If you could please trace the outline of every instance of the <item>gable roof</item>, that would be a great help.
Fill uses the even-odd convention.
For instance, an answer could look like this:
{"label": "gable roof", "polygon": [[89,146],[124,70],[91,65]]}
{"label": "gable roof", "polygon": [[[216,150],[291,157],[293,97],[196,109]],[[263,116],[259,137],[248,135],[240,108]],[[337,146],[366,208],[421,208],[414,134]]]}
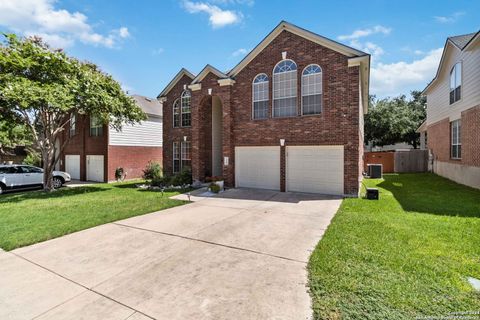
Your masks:
{"label": "gable roof", "polygon": [[220,71],[211,65],[209,64],[207,64],[197,76],[193,79],[192,84],[198,83],[199,82],[205,78],[210,72],[214,74],[221,79],[228,78],[228,75]]}
{"label": "gable roof", "polygon": [[475,33],[471,33],[462,35],[453,36],[448,38],[449,40],[461,50],[463,50],[467,44],[471,41],[478,32],[473,32]]}
{"label": "gable roof", "polygon": [[132,95],[132,96],[135,100],[137,104],[146,114],[155,116],[160,117],[163,115],[162,109],[162,105],[157,99],[145,97],[146,96],[136,95]]}
{"label": "gable roof", "polygon": [[445,43],[442,55],[434,78],[430,81],[422,92],[422,94],[426,94],[427,91],[437,80],[443,65],[448,47],[450,45],[461,51],[468,49],[468,47],[473,41],[476,38],[480,35],[480,31],[476,32],[467,34],[448,37]]}
{"label": "gable roof", "polygon": [[232,69],[228,72],[228,76],[234,77],[266,47],[283,31],[285,30],[302,37],[306,39],[343,54],[349,57],[353,57],[368,56],[368,54],[359,50],[353,48],[322,36],[285,21],[281,21],[252,51],[247,55]]}
{"label": "gable roof", "polygon": [[176,75],[160,93],[157,97],[158,98],[159,98],[166,95],[176,84],[181,78],[185,75],[191,79],[193,80],[195,77],[191,72],[184,68],[182,68]]}

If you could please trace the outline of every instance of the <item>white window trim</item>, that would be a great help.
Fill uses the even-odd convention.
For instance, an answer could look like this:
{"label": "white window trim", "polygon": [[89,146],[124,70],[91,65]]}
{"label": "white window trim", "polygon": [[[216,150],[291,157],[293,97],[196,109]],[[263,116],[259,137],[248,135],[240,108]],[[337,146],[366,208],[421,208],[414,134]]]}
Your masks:
{"label": "white window trim", "polygon": [[[451,159],[460,160],[462,159],[461,153],[460,152],[460,157],[453,156],[453,146],[462,146],[461,139],[461,121],[462,120],[458,119],[453,121],[452,120],[450,128],[451,132],[450,137],[451,141],[450,146],[450,155]],[[454,144],[453,135],[453,126],[456,125],[457,125],[456,131],[457,133],[457,142],[458,143]],[[458,154],[458,150],[457,148],[457,152]]]}
{"label": "white window trim", "polygon": [[[99,131],[99,129],[103,127],[103,124],[101,122],[96,124],[94,127],[92,124],[94,119],[98,121],[95,122],[99,122],[99,121],[98,117],[92,116],[90,116],[90,123],[89,130],[90,136],[96,137],[100,137],[101,136],[98,131]],[[96,134],[94,135],[92,135],[92,129],[95,129]],[[102,136],[103,134],[103,129],[102,131]]]}
{"label": "white window trim", "polygon": [[[172,160],[173,158],[172,166],[172,170],[173,174],[176,174],[180,172],[181,170],[181,156],[180,154],[181,150],[179,149],[179,142],[173,142],[172,153]],[[175,169],[175,160],[177,160],[179,161],[179,171],[176,172]],[[175,157],[175,146],[177,146],[178,152],[179,158],[177,159]]]}
{"label": "white window trim", "polygon": [[[301,77],[301,102],[300,100],[301,108],[301,115],[304,116],[313,116],[322,114],[324,105],[323,104],[323,70],[321,66],[317,64],[309,64],[302,70]],[[315,74],[304,75],[305,70],[311,66],[317,66],[320,68],[321,82],[321,109],[322,109],[320,113],[304,115],[303,110],[303,97],[306,96],[311,96],[309,95],[304,95],[303,80],[305,75],[306,78],[307,77]]]}
{"label": "white window trim", "polygon": [[[191,120],[192,122],[191,116],[192,112],[191,111],[191,95],[190,91],[186,90],[184,90],[181,95],[180,98],[180,127],[187,127],[185,128],[191,127]],[[185,112],[185,114],[190,114],[190,125],[188,126],[184,126],[183,123],[183,113],[184,115],[183,108],[183,102],[184,96],[187,92],[189,94],[190,106],[190,112]]]}
{"label": "white window trim", "polygon": [[[458,102],[462,101],[463,97],[463,86],[464,78],[463,80],[464,75],[463,64],[463,60],[461,60],[459,61],[454,63],[450,71],[448,79],[449,85],[449,95],[448,97],[449,105],[453,105],[458,103]],[[457,100],[452,103],[450,103],[450,94],[452,90],[450,81],[451,75],[455,68],[459,63],[460,65],[460,73],[461,71],[460,84],[461,88],[460,89],[460,99]],[[458,86],[457,84],[455,88],[455,91]]]}
{"label": "white window trim", "polygon": [[69,132],[69,136],[72,137],[76,135],[76,127],[77,119],[76,114],[72,113],[71,112],[70,119]]}
{"label": "white window trim", "polygon": [[[180,98],[176,98],[178,99],[175,99],[173,104],[172,107],[172,127],[175,128],[180,128],[181,126],[181,109]],[[180,119],[179,124],[178,126],[175,126],[175,106],[178,102],[179,106],[179,115]]]}
{"label": "white window trim", "polygon": [[[298,116],[298,66],[296,62],[294,60],[290,59],[286,59],[278,62],[274,67],[272,71],[272,106],[271,117],[274,118],[289,118],[293,117]],[[296,114],[292,116],[279,116],[275,117],[274,115],[275,93],[275,74],[282,74],[291,73],[293,72],[297,72],[296,81],[295,95],[286,97],[278,98],[277,99],[277,100],[282,99],[297,98],[296,109]],[[277,73],[275,73],[275,70],[278,65],[286,60],[291,61],[296,65],[297,69],[295,70],[286,71]]]}
{"label": "white window trim", "polygon": [[[259,73],[253,78],[252,83],[252,89],[251,87],[252,93],[252,109],[251,116],[252,120],[263,120],[268,119],[268,115],[266,118],[255,118],[254,115],[254,103],[256,102],[269,101],[270,94],[269,85],[270,79],[266,73]],[[254,93],[254,89],[255,81],[260,75],[264,75],[266,76],[268,80],[266,82],[268,83],[267,88],[267,99],[265,100],[255,100]],[[270,108],[270,104],[268,104],[268,108]]]}

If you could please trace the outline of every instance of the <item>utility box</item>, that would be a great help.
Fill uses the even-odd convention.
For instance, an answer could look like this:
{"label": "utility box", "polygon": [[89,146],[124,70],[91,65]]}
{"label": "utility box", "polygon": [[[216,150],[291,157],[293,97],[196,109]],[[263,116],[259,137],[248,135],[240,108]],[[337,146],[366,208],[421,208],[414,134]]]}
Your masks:
{"label": "utility box", "polygon": [[368,175],[370,178],[377,179],[382,178],[383,171],[383,167],[382,164],[368,164]]}
{"label": "utility box", "polygon": [[379,198],[379,192],[377,188],[367,188],[366,191],[366,198],[372,200],[378,200]]}

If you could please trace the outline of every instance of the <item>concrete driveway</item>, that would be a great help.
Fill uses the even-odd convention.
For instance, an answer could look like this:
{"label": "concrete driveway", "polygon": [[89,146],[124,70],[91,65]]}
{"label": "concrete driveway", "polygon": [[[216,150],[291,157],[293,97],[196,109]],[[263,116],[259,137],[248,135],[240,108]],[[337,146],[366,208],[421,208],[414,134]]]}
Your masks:
{"label": "concrete driveway", "polygon": [[0,252],[0,319],[126,319],[130,320],[153,319],[309,319],[311,314],[306,267],[309,255],[322,236],[340,204],[340,199],[313,195],[234,189],[215,197],[193,197],[194,203],[100,226],[10,252]]}

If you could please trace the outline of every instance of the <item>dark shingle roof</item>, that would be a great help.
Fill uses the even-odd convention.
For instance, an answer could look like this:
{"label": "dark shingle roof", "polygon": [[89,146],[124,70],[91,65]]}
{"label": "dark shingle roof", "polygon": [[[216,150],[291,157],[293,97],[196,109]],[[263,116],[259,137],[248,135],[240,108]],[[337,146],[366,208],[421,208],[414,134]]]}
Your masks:
{"label": "dark shingle roof", "polygon": [[458,47],[462,50],[470,41],[477,33],[478,32],[473,32],[475,33],[472,33],[461,35],[449,37],[449,41],[450,40]]}
{"label": "dark shingle roof", "polygon": [[162,109],[162,105],[157,99],[153,98],[149,98],[144,96],[136,95],[132,95],[132,96],[135,100],[140,108],[146,113],[150,115],[159,116],[161,117],[163,114]]}

